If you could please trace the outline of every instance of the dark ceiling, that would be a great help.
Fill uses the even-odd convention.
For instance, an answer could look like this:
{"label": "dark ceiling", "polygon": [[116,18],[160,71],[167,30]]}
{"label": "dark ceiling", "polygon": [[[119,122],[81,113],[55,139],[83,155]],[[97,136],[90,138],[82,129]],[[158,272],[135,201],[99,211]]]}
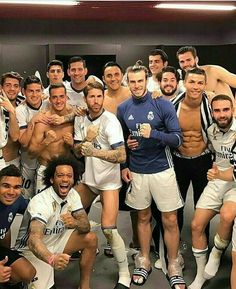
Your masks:
{"label": "dark ceiling", "polygon": [[[197,11],[175,10],[166,10],[153,8],[158,3],[168,2],[166,1],[80,1],[80,4],[76,6],[52,6],[34,5],[0,4],[0,18],[23,19],[63,19],[89,21],[99,20],[100,21],[133,22],[137,21],[144,22],[152,22],[154,23],[178,21],[187,22],[220,22],[224,23],[226,22],[230,23],[236,20],[236,11],[219,12],[211,11]],[[194,1],[197,2],[206,3],[206,2],[222,4],[222,3],[229,4],[236,4],[235,1]],[[177,2],[175,1],[167,1],[170,2]]]}

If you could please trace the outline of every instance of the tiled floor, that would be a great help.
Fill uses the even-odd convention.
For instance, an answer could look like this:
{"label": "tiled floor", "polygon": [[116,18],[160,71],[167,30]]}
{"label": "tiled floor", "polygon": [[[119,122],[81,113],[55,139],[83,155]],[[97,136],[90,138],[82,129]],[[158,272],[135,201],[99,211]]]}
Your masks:
{"label": "tiled floor", "polygon": [[[100,253],[97,257],[92,278],[92,284],[91,289],[113,289],[117,279],[117,267],[113,258],[107,258],[103,253],[103,249],[106,243],[105,239],[99,228],[97,231],[99,239],[99,245]],[[187,242],[187,248],[184,252],[185,265],[184,276],[186,283],[189,285],[193,279],[196,270],[195,265],[195,261],[192,255],[191,248],[191,239],[190,226],[192,211],[191,189],[190,191],[185,214],[186,220],[185,226],[182,233],[182,238]],[[216,277],[204,285],[202,289],[230,289],[229,280],[231,266],[230,247],[226,252],[219,271]],[[77,289],[79,281],[79,271],[77,261],[73,261],[64,272],[56,273],[56,289]],[[132,284],[131,288],[156,289],[166,289],[170,288],[164,274],[161,270],[158,270],[153,267],[153,271],[145,285],[139,287]],[[131,234],[129,213],[125,212],[121,212],[118,221],[118,227],[127,247],[131,240]],[[90,218],[99,223],[101,208],[99,203],[93,207],[90,214]],[[131,273],[134,267],[134,262],[131,257],[131,252],[128,253],[130,271]],[[212,222],[211,229],[211,240],[214,235],[217,219]],[[152,260],[154,261],[154,256],[152,256]]]}

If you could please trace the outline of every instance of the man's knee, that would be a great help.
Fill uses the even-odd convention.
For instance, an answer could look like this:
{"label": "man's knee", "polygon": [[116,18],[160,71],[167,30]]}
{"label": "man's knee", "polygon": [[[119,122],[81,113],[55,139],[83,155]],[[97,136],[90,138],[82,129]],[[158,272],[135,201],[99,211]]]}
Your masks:
{"label": "man's knee", "polygon": [[90,232],[86,234],[85,240],[87,245],[85,246],[88,247],[93,248],[97,248],[97,244],[98,240],[97,236],[94,232]]}
{"label": "man's knee", "polygon": [[32,281],[36,274],[36,270],[31,263],[24,258],[20,258],[14,263],[13,264],[12,268],[14,272],[13,276],[17,277],[15,278],[25,283],[29,283]]}
{"label": "man's knee", "polygon": [[220,220],[227,224],[232,225],[234,220],[235,219],[236,215],[235,211],[228,208],[226,207],[228,206],[223,206],[220,211]]}
{"label": "man's knee", "polygon": [[162,218],[163,226],[167,229],[174,229],[178,227],[177,215],[178,214],[174,213],[169,214],[171,213],[166,214],[164,213],[162,214]]}
{"label": "man's knee", "polygon": [[148,210],[138,211],[138,221],[137,219],[138,224],[147,225],[149,225],[151,222],[151,209],[149,208]]}
{"label": "man's knee", "polygon": [[193,218],[192,222],[191,223],[191,229],[193,234],[197,234],[196,233],[200,234],[204,232],[204,225],[200,222],[199,221],[197,218]]}

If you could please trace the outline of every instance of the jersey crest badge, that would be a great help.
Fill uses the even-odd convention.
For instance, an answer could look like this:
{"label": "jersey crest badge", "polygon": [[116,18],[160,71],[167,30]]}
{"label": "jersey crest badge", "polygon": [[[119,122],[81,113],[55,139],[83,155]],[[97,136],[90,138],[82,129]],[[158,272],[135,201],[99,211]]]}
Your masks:
{"label": "jersey crest badge", "polygon": [[154,119],[154,113],[151,111],[149,111],[147,117],[148,121],[149,119],[150,121]]}
{"label": "jersey crest badge", "polygon": [[13,219],[13,213],[11,211],[8,216],[8,222],[11,223]]}

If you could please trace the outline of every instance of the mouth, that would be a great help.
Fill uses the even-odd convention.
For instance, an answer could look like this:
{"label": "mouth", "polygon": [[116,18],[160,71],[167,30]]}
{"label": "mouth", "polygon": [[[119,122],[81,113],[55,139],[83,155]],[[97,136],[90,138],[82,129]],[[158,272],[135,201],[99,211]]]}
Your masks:
{"label": "mouth", "polygon": [[7,203],[11,203],[15,201],[15,197],[11,196],[5,196],[5,202]]}
{"label": "mouth", "polygon": [[70,185],[68,184],[61,184],[60,186],[59,184],[60,192],[63,193],[67,193],[69,191],[70,187]]}

